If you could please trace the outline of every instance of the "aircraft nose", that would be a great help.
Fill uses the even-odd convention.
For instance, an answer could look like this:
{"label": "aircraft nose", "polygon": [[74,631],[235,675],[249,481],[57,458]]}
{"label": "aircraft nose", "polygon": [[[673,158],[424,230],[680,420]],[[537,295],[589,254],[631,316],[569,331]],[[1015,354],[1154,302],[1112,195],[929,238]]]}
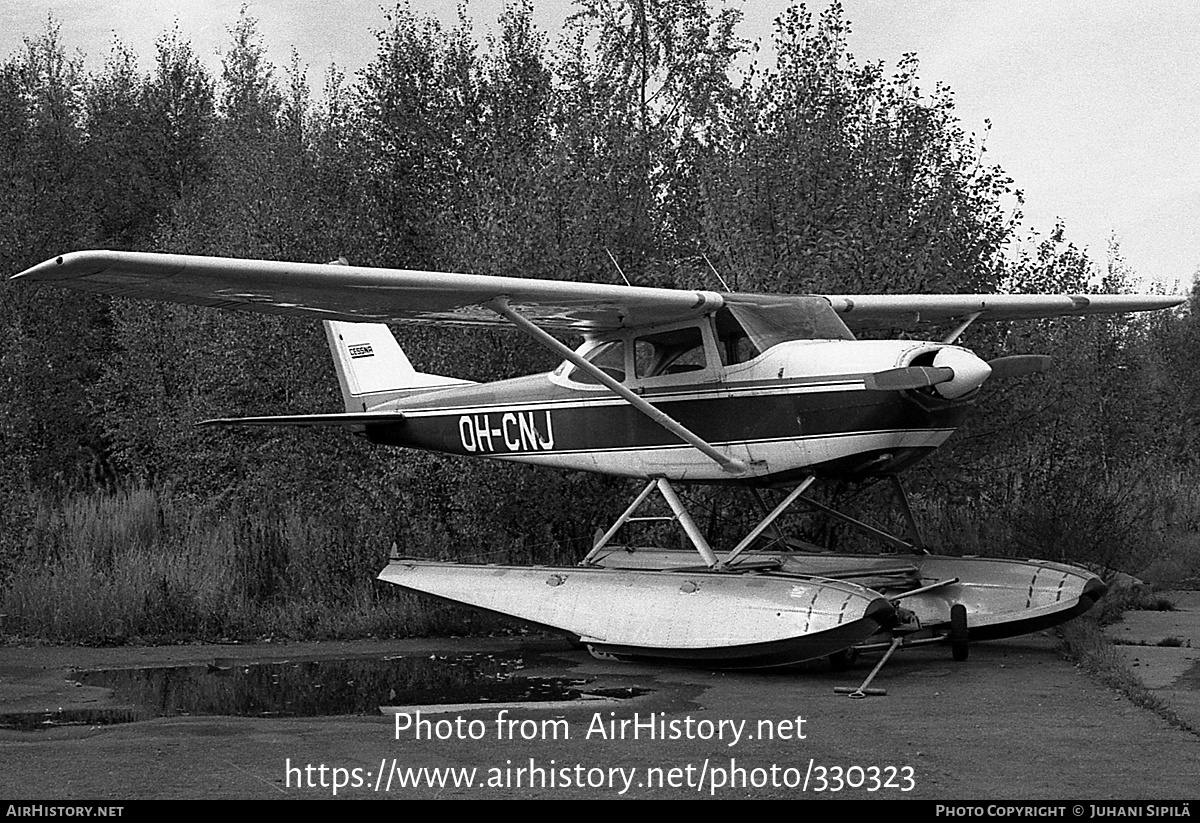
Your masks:
{"label": "aircraft nose", "polygon": [[934,367],[946,367],[952,370],[954,376],[951,380],[937,384],[935,390],[944,397],[951,400],[963,397],[979,388],[991,374],[992,370],[988,363],[966,349],[946,346],[940,349],[932,362]]}

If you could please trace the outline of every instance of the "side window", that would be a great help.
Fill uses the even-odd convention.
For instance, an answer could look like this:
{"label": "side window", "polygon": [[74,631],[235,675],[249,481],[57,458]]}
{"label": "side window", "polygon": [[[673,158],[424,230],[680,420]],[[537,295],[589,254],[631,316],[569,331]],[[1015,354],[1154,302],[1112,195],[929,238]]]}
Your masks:
{"label": "side window", "polygon": [[731,365],[746,362],[755,358],[761,353],[748,336],[743,336],[721,339],[721,351],[726,365]]}
{"label": "side window", "polygon": [[642,379],[684,374],[691,372],[703,371],[708,366],[703,337],[699,325],[641,336],[634,340],[634,354],[636,377]]}

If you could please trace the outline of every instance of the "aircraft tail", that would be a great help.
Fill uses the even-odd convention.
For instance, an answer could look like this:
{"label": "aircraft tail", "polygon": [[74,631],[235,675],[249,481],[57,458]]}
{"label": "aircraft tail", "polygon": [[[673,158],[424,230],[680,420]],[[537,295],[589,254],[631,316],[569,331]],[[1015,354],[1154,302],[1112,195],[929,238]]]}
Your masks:
{"label": "aircraft tail", "polygon": [[323,321],[347,413],[366,412],[393,401],[415,394],[472,382],[448,377],[417,372],[385,324]]}

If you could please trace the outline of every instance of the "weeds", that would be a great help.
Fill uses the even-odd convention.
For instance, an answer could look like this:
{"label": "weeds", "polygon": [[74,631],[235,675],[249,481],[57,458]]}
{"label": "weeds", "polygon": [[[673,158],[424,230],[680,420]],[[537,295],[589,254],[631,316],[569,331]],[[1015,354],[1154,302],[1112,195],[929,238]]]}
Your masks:
{"label": "weeds", "polygon": [[117,493],[70,498],[59,506],[40,505],[30,537],[32,548],[6,583],[0,601],[6,633],[25,637],[101,644],[235,638],[275,637],[316,639],[487,632],[503,628],[501,621],[403,592],[372,579],[373,571],[386,563],[386,548],[359,529],[338,529],[312,515],[280,508],[250,510],[236,506],[223,513],[191,509],[153,491],[141,488]]}
{"label": "weeds", "polygon": [[1081,669],[1098,678],[1106,685],[1122,693],[1137,706],[1152,711],[1176,728],[1200,735],[1200,731],[1177,714],[1169,705],[1141,683],[1112,644],[1107,639],[1099,622],[1089,613],[1067,623],[1061,628],[1062,647],[1065,654],[1079,665]]}

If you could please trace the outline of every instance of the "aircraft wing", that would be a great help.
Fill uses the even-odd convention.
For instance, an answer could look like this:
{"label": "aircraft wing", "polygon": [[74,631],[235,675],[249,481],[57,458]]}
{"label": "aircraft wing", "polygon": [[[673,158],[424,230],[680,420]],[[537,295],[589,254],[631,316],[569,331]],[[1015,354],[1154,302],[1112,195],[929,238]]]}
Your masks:
{"label": "aircraft wing", "polygon": [[[449,324],[507,324],[487,303],[501,298],[521,316],[543,328],[566,332],[598,332],[650,326],[690,319],[717,311],[726,304],[765,305],[812,299],[811,295],[755,295],[378,268],[118,251],[78,251],[54,258],[18,274],[15,279],[46,282],[106,294],[220,308],[358,322],[427,322]],[[995,295],[822,295],[850,330],[903,327],[950,322],[978,314],[980,320],[1007,320],[1140,311],[1177,306],[1184,297],[1135,295]]]}
{"label": "aircraft wing", "polygon": [[115,251],[81,251],[62,255],[17,274],[15,279],[37,281],[106,294],[212,307],[356,322],[428,322],[448,324],[509,324],[484,304],[501,297],[521,315],[547,329],[574,332],[612,330],[653,325],[699,317],[721,308],[723,301],[717,293],[532,279],[349,266]]}
{"label": "aircraft wing", "polygon": [[1126,313],[1162,309],[1178,305],[1185,300],[1185,296],[1167,295],[1109,295],[943,294],[934,295],[826,295],[835,310],[850,330],[881,328],[899,328],[925,324],[949,323],[978,313],[978,320],[1016,320],[1071,316]]}

